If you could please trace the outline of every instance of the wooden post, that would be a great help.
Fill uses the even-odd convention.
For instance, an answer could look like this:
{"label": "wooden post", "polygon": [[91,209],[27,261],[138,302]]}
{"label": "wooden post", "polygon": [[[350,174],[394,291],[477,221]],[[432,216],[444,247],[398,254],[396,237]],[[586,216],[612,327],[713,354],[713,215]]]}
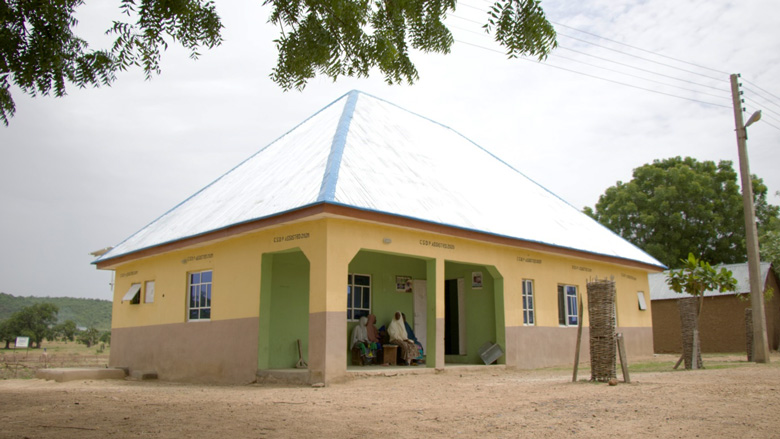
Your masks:
{"label": "wooden post", "polygon": [[575,354],[573,374],[572,383],[577,381],[578,366],[579,362],[581,341],[582,331],[583,309],[582,305],[581,294],[578,292],[577,300],[578,304],[578,328]]}
{"label": "wooden post", "polygon": [[627,358],[625,351],[624,340],[622,333],[616,334],[617,346],[620,359],[623,378],[625,383],[631,383],[628,369]]}

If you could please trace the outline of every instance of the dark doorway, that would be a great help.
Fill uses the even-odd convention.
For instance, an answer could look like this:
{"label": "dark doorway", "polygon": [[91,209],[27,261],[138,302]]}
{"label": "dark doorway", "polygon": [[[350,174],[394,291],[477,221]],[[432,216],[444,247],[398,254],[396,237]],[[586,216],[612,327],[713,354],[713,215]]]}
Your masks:
{"label": "dark doorway", "polygon": [[457,279],[445,280],[445,332],[444,337],[445,351],[445,355],[460,355],[459,326],[459,312],[458,283]]}

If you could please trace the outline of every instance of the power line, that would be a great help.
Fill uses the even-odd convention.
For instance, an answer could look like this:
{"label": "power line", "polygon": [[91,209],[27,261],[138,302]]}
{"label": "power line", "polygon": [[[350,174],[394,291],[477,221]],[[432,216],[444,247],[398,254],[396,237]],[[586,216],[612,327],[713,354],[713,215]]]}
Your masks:
{"label": "power line", "polygon": [[763,89],[756,84],[751,82],[746,79],[742,78],[739,79],[741,79],[745,82],[751,84],[756,88],[762,91],[767,94],[768,94],[776,99],[780,100],[780,97],[777,96]]}
{"label": "power line", "polygon": [[573,58],[566,57],[558,54],[555,54],[551,57],[565,59],[574,62],[580,63],[588,66],[605,70],[650,82],[691,92],[728,100],[731,99],[726,96],[713,94],[687,88],[663,82],[624,72],[592,64]]}
{"label": "power line", "polygon": [[560,48],[591,57],[620,65],[634,69],[646,72],[671,79],[713,89],[723,92],[727,92],[728,91],[719,88],[683,79],[678,78],[668,75],[652,71],[645,69],[605,58],[579,51],[566,47],[558,46]]}
{"label": "power line", "polygon": [[[623,63],[606,58],[590,54],[567,47],[558,45],[558,48],[571,51],[582,55],[591,57],[633,69],[639,70],[650,74],[665,77],[677,81],[689,83],[694,85],[713,89],[725,93],[730,93],[726,90],[704,84],[664,74]],[[730,97],[723,95],[716,95],[700,91],[693,90],[678,86],[622,72],[604,67],[591,64],[554,53],[551,56],[569,60],[574,62],[578,62],[592,67],[606,70],[632,77],[684,90],[716,97],[724,99],[730,99]],[[456,25],[450,27],[474,34],[479,35],[484,38],[488,38],[488,34],[480,32],[476,32]]]}
{"label": "power line", "polygon": [[665,64],[660,62],[622,51],[598,44],[585,40],[567,35],[559,33],[557,34],[577,41],[578,41],[593,45],[601,48],[619,53],[624,55],[632,57],[663,66],[700,76],[710,79],[719,81],[723,81],[725,80],[710,76],[673,66],[669,64]]}
{"label": "power line", "polygon": [[765,97],[759,93],[747,88],[743,88],[745,91],[751,93],[756,96],[760,97],[766,101],[767,103],[775,106],[779,108],[780,108],[780,105]]}
{"label": "power line", "polygon": [[[668,96],[699,103],[709,105],[725,108],[732,108],[728,106],[700,100],[688,98],[673,94],[638,86],[593,75],[575,70],[547,63],[538,63],[534,60],[529,59],[525,57],[519,57],[519,59],[566,71],[578,74],[596,79],[646,91],[654,93]],[[485,50],[498,53],[504,53],[500,51],[475,44],[455,39],[455,41],[464,44]]]}
{"label": "power line", "polygon": [[692,66],[703,69],[708,70],[725,75],[729,75],[729,73],[708,67],[689,62],[648,50],[644,49],[614,40],[592,33],[556,22],[549,20],[552,24],[570,29],[608,41],[650,54]]}

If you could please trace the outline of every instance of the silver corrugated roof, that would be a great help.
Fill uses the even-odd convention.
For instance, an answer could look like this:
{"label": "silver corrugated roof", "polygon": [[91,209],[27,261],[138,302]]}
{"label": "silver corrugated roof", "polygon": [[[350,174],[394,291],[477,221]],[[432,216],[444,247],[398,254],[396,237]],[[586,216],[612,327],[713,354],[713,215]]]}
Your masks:
{"label": "silver corrugated roof", "polygon": [[[669,271],[659,273],[653,273],[648,275],[651,300],[661,300],[678,299],[686,297],[691,297],[691,295],[672,291],[666,281]],[[731,264],[713,266],[718,270],[725,268],[732,272],[733,277],[737,280],[737,288],[735,292],[720,293],[716,291],[705,291],[705,297],[722,295],[750,293],[749,273],[747,263]],[[762,262],[760,265],[761,279],[761,290],[764,291],[767,277],[772,264],[768,262]]]}
{"label": "silver corrugated roof", "polygon": [[663,267],[661,263],[590,218],[476,144],[449,128],[370,95],[352,90],[215,181],[100,257],[96,262],[246,222],[260,219],[319,203],[337,204],[507,237],[536,242]]}

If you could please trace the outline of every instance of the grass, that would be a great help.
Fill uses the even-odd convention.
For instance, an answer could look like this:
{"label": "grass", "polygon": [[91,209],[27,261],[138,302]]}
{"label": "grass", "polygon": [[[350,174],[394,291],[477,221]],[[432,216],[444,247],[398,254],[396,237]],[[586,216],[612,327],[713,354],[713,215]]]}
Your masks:
{"label": "grass", "polygon": [[88,348],[84,345],[74,342],[47,342],[42,343],[40,349],[0,349],[0,379],[25,379],[34,378],[36,370],[44,368],[80,367],[103,367],[107,365],[110,350],[109,346],[105,346],[102,352],[99,352],[101,344]]}
{"label": "grass", "polygon": [[[679,354],[657,354],[650,358],[644,358],[632,363],[630,357],[627,361],[629,366],[629,373],[670,372],[685,372],[684,365],[682,362],[677,369],[673,369],[675,364],[679,358]],[[747,356],[743,353],[715,353],[711,354],[702,354],[702,361],[705,369],[722,369],[743,367],[753,364],[747,361]],[[578,369],[578,377],[590,377],[590,362],[581,362]],[[572,366],[562,367],[545,368],[545,370],[558,371],[572,371]],[[616,370],[619,377],[622,376],[622,372],[619,359],[616,360]],[[771,364],[776,364],[779,359],[775,356]]]}

